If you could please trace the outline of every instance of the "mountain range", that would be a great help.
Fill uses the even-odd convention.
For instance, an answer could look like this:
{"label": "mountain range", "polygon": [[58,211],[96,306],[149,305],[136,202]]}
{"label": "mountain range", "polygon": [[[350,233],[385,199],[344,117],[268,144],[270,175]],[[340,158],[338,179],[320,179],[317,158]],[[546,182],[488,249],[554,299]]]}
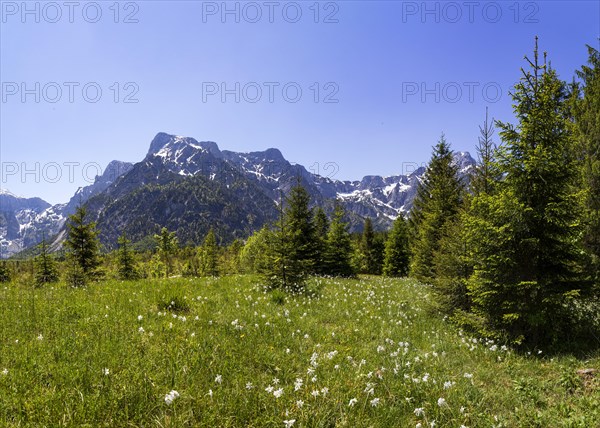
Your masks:
{"label": "mountain range", "polygon": [[[176,232],[181,244],[199,244],[211,226],[222,243],[245,238],[255,231],[276,218],[278,205],[281,199],[299,179],[310,193],[313,204],[325,206],[326,211],[331,211],[336,197],[345,206],[351,230],[360,231],[365,216],[371,217],[377,229],[386,229],[397,216],[409,211],[425,168],[419,167],[409,174],[384,177],[376,175],[365,176],[361,181],[343,181],[309,172],[303,165],[289,163],[278,149],[270,148],[264,151],[241,153],[223,150],[214,142],[161,133],[155,136],[144,159],[135,164],[113,160],[93,184],[79,189],[67,203],[52,205],[39,198],[21,198],[5,190],[0,191],[0,256],[5,259],[39,243],[44,236],[59,246],[65,235],[65,222],[79,204],[85,204],[92,220],[97,222],[100,240],[107,249],[114,248],[118,237],[124,232],[135,243],[165,227]],[[464,176],[476,163],[468,152],[457,152],[454,158]]]}

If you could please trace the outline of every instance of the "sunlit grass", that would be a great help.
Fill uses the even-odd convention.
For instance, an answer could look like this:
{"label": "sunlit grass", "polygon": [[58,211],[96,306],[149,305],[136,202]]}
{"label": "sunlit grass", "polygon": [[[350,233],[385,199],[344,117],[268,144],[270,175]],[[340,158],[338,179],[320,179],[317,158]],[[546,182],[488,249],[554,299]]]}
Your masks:
{"label": "sunlit grass", "polygon": [[600,419],[600,398],[598,380],[584,384],[576,373],[577,368],[600,366],[597,354],[587,362],[570,357],[551,358],[543,355],[519,355],[497,344],[473,339],[425,309],[430,289],[414,281],[373,278],[354,280],[312,280],[311,289],[320,291],[311,297],[265,293],[254,276],[232,276],[219,279],[177,279],[93,284],[84,289],[71,289],[60,285],[41,289],[9,286],[0,290],[0,426],[210,426],[348,426],[411,427],[420,426],[517,427],[594,427]]}

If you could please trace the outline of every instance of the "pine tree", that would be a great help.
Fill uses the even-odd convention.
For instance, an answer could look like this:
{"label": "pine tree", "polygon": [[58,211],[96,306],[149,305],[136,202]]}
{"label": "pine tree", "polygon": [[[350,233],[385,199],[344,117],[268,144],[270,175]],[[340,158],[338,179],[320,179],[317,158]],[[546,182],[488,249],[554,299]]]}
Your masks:
{"label": "pine tree", "polygon": [[310,196],[306,189],[302,186],[298,178],[287,199],[287,208],[285,212],[285,219],[287,226],[290,242],[290,248],[291,252],[290,257],[294,259],[308,274],[313,272],[316,260],[315,228],[312,211],[309,207],[310,201]]}
{"label": "pine tree", "polygon": [[360,243],[360,250],[362,254],[364,262],[363,270],[365,274],[379,274],[379,268],[377,260],[375,237],[371,219],[368,216],[365,220],[364,225],[363,232]]}
{"label": "pine tree", "polygon": [[479,127],[480,133],[476,149],[478,156],[478,162],[476,167],[472,169],[470,180],[470,190],[476,195],[481,193],[492,194],[496,185],[501,180],[501,174],[497,162],[497,146],[492,139],[495,131],[493,124],[488,121],[488,110],[486,106],[486,112],[484,124]]}
{"label": "pine tree", "polygon": [[383,275],[390,277],[403,277],[408,275],[409,263],[409,255],[408,234],[406,222],[401,214],[394,222],[393,227],[389,235],[385,244],[385,255],[383,269]]}
{"label": "pine tree", "polygon": [[317,275],[323,275],[326,273],[326,269],[324,259],[327,246],[327,238],[329,230],[329,221],[325,212],[322,207],[318,207],[315,212],[314,217],[315,231],[314,235],[315,251],[313,270]]}
{"label": "pine tree", "polygon": [[160,235],[153,235],[156,242],[159,256],[165,268],[165,276],[168,277],[172,274],[175,254],[177,250],[178,242],[175,232],[170,232],[166,227],[162,227]]}
{"label": "pine tree", "polygon": [[68,236],[65,245],[68,250],[69,266],[68,277],[68,281],[71,285],[76,286],[84,285],[88,281],[92,279],[96,279],[99,274],[98,269],[100,263],[98,233],[95,222],[87,222],[87,209],[80,204],[73,215],[69,216],[68,227]]}
{"label": "pine tree", "polygon": [[580,158],[582,165],[582,183],[584,191],[584,230],[583,245],[590,259],[589,267],[590,275],[595,283],[600,286],[600,52],[588,45],[589,63],[576,73],[583,83],[583,97],[577,100],[574,113]]}
{"label": "pine tree", "polygon": [[218,262],[218,247],[216,241],[215,235],[213,229],[211,228],[206,236],[201,250],[202,252],[202,270],[204,275],[215,277],[219,275]]}
{"label": "pine tree", "polygon": [[445,224],[441,234],[440,247],[433,257],[435,277],[433,281],[433,291],[435,295],[435,306],[442,312],[448,315],[454,315],[457,311],[466,312],[470,310],[470,299],[468,293],[468,281],[472,274],[473,270],[463,215],[464,211]]}
{"label": "pine tree", "polygon": [[572,191],[574,175],[573,141],[569,131],[565,109],[565,84],[558,79],[554,70],[538,63],[537,38],[533,62],[528,59],[530,71],[522,70],[523,76],[516,86],[513,96],[517,126],[497,121],[503,143],[500,165],[506,176],[495,195],[483,194],[474,198],[472,205],[473,215],[467,222],[474,272],[468,286],[473,303],[473,311],[483,322],[482,333],[504,337],[516,342],[547,343],[561,335],[568,321],[564,314],[565,302],[576,294],[579,287],[577,268],[578,258],[576,243],[578,234],[577,204]]}
{"label": "pine tree", "polygon": [[284,208],[284,199],[282,194],[279,205],[279,218],[274,227],[266,236],[267,244],[267,262],[262,272],[263,277],[265,280],[269,289],[281,289],[296,292],[301,291],[304,287],[307,274],[306,264],[296,256],[296,248],[293,243],[296,238],[290,229],[287,221],[288,217]]}
{"label": "pine tree", "polygon": [[36,272],[35,273],[35,282],[37,286],[40,286],[47,283],[57,282],[59,278],[58,270],[55,262],[48,250],[46,239],[44,237],[38,247],[40,252],[35,259]]}
{"label": "pine tree", "polygon": [[433,154],[421,183],[418,188],[409,219],[410,225],[410,243],[412,259],[411,264],[411,274],[422,280],[431,280],[434,276],[434,253],[439,250],[443,230],[446,223],[452,221],[458,212],[462,197],[463,186],[458,176],[458,166],[453,163],[453,153],[443,134],[438,143],[433,149]]}
{"label": "pine tree", "polygon": [[135,264],[135,260],[132,248],[131,247],[131,242],[124,233],[118,239],[118,249],[117,260],[119,277],[123,280],[136,280],[139,276]]}
{"label": "pine tree", "polygon": [[354,276],[354,270],[351,263],[352,248],[350,235],[348,231],[348,224],[343,219],[344,211],[341,205],[336,200],[336,205],[334,211],[333,218],[330,225],[327,240],[327,245],[324,260],[327,275],[346,277],[350,277]]}

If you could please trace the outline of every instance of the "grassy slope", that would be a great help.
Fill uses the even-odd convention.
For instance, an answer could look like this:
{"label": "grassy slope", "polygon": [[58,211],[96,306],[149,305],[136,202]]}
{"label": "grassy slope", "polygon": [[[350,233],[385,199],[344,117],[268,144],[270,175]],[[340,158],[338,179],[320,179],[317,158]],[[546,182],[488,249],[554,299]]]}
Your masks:
{"label": "grassy slope", "polygon": [[[438,317],[430,316],[424,308],[429,289],[413,281],[375,278],[323,281],[321,298],[279,296],[284,302],[260,291],[255,278],[238,276],[219,279],[107,282],[80,289],[68,289],[61,286],[35,290],[9,286],[0,290],[0,426],[166,426],[265,426],[284,427],[284,420],[297,420],[294,426],[403,427],[427,426],[435,419],[437,427],[530,427],[594,427],[600,420],[600,391],[598,379],[585,386],[575,374],[576,368],[600,367],[599,356],[586,362],[567,357],[521,356],[489,343],[475,343]],[[171,302],[190,308],[186,313],[160,309]],[[163,398],[172,389],[181,395],[169,406]],[[280,388],[284,389],[278,399],[273,393]],[[415,408],[423,408],[423,415],[415,415]],[[295,392],[296,379],[303,380]],[[437,405],[441,397],[447,404]]]}

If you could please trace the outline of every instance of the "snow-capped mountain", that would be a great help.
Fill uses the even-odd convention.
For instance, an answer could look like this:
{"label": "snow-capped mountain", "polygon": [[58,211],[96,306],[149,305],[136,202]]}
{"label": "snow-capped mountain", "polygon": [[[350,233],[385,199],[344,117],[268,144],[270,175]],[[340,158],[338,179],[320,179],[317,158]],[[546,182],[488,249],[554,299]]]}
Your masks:
{"label": "snow-capped mountain", "polygon": [[[0,205],[0,211],[6,213],[0,219],[0,240],[3,244],[3,257],[8,256],[39,242],[43,234],[47,236],[55,235],[63,229],[66,217],[73,213],[79,201],[86,202],[94,219],[98,222],[101,240],[110,248],[120,233],[126,231],[130,238],[140,239],[164,226],[177,231],[181,242],[199,243],[209,227],[214,227],[222,240],[228,241],[234,238],[242,238],[274,218],[281,194],[286,194],[298,179],[308,189],[314,203],[331,208],[333,199],[340,199],[348,211],[352,230],[360,230],[363,217],[371,217],[378,228],[387,228],[397,216],[410,210],[420,180],[425,170],[422,166],[410,174],[385,177],[370,175],[358,181],[341,181],[311,173],[304,166],[290,163],[278,149],[243,153],[221,150],[215,142],[167,134],[160,132],[152,141],[144,159],[134,165],[124,162],[112,161],[92,185],[79,189],[68,203],[52,206],[40,200],[43,204],[16,210]],[[476,164],[468,152],[458,152],[454,157],[463,175]],[[4,194],[5,199],[16,197]]]}
{"label": "snow-capped mountain", "polygon": [[108,164],[101,176],[96,176],[93,184],[78,189],[72,198],[67,203],[52,205],[39,198],[21,198],[4,189],[0,193],[0,258],[7,258],[27,248],[38,244],[45,237],[50,238],[59,233],[69,215],[73,214],[77,205],[102,192],[121,175],[132,169],[132,164],[119,161],[113,161]]}

